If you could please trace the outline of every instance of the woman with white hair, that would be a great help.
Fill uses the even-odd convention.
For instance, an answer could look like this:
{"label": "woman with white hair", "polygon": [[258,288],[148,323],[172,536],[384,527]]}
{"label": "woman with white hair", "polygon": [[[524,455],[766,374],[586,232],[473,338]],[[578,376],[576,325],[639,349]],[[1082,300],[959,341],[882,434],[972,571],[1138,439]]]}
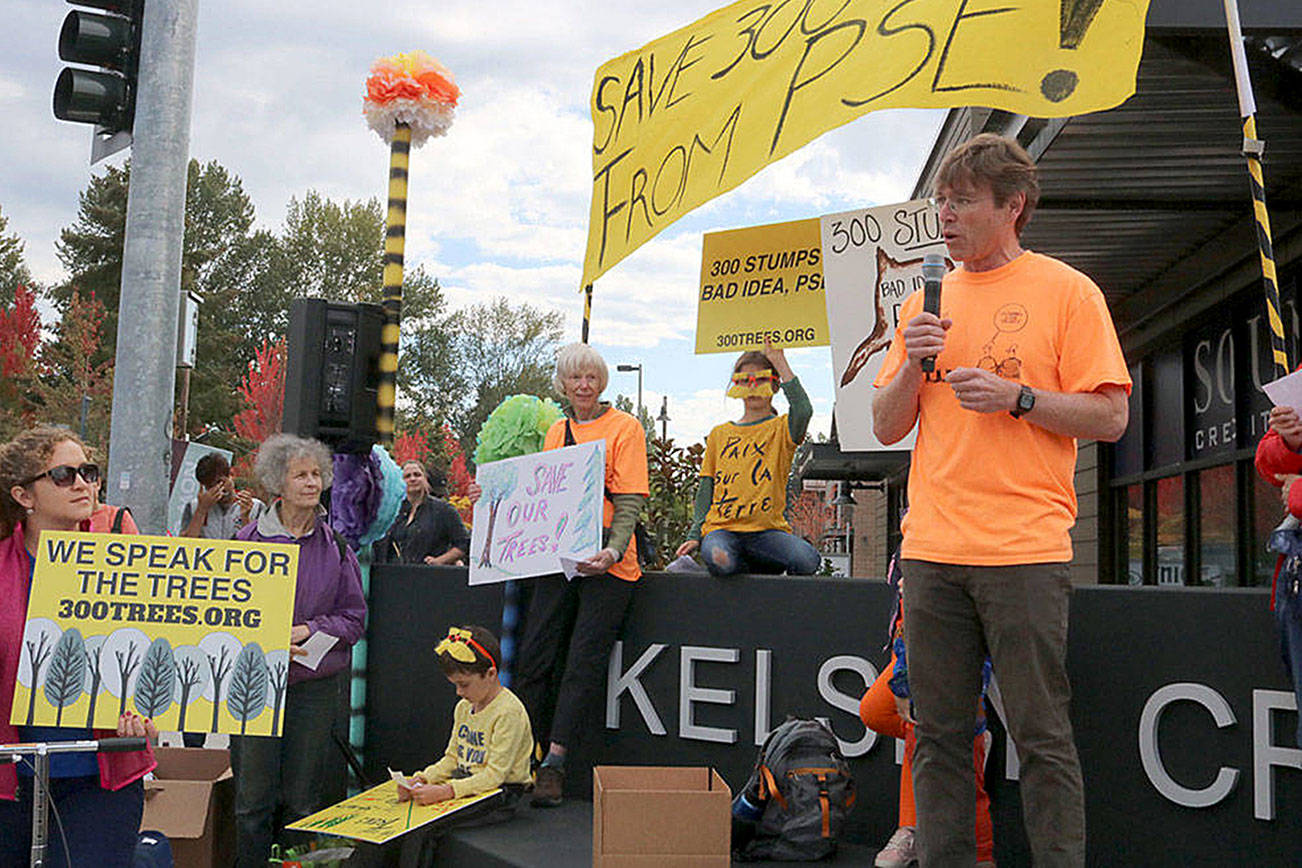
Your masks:
{"label": "woman with white hair", "polygon": [[[603,687],[609,655],[632,600],[633,590],[641,574],[634,535],[637,517],[649,492],[645,432],[637,419],[599,400],[609,378],[603,358],[587,344],[575,343],[560,349],[552,385],[568,402],[567,417],[554,423],[545,438],[544,450],[604,439],[606,452],[603,549],[576,566],[580,575],[568,582],[560,574],[532,580],[532,595],[512,688],[528,709],[535,739],[549,747],[537,774],[532,804],[542,808],[561,804],[566,753],[585,732],[598,724],[595,719],[582,719]],[[472,501],[480,496],[477,485],[469,490]]]}
{"label": "woman with white hair", "polygon": [[363,636],[366,609],[357,558],[326,521],[320,498],[332,480],[332,454],[322,442],[279,433],[267,439],[258,451],[253,472],[264,489],[276,498],[269,509],[238,533],[236,539],[299,545],[297,577],[291,633],[291,658],[305,653],[300,646],[317,632],[338,639],[313,671],[295,661],[290,664],[281,737],[231,736],[232,766],[236,782],[237,866],[265,866],[278,829],[326,806],[321,800],[329,766],[325,758],[336,756],[330,741],[331,730],[350,672],[351,646]]}

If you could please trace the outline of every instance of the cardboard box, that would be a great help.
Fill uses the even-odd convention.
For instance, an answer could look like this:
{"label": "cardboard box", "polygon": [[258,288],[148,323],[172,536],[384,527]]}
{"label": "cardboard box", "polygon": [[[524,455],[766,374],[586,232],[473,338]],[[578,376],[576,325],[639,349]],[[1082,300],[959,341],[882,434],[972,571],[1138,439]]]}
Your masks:
{"label": "cardboard box", "polygon": [[599,868],[728,868],[730,864],[731,792],[717,772],[710,768],[670,767],[600,766],[593,769],[593,866]]}
{"label": "cardboard box", "polygon": [[155,779],[145,782],[145,801],[141,830],[156,830],[165,834],[170,841],[177,868],[211,868],[233,864],[235,853],[233,804],[234,788],[228,751],[193,748],[155,748],[158,765],[154,772]]}

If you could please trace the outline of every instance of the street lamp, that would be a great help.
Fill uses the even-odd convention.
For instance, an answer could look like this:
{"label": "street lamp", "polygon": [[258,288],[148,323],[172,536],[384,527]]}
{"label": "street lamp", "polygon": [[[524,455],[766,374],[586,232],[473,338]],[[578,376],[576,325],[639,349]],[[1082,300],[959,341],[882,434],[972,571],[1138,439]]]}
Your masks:
{"label": "street lamp", "polygon": [[670,420],[667,408],[667,395],[663,397],[662,407],[659,415],[657,418],[662,424],[662,440],[667,442],[667,425]]}
{"label": "street lamp", "polygon": [[834,506],[840,507],[847,506],[856,506],[857,502],[854,498],[852,492],[853,484],[848,482],[843,482],[838,484],[838,495],[830,502]]}
{"label": "street lamp", "polygon": [[631,372],[636,371],[638,376],[638,386],[637,415],[640,422],[642,414],[642,386],[643,368],[641,364],[621,364],[617,365],[617,371],[622,372]]}

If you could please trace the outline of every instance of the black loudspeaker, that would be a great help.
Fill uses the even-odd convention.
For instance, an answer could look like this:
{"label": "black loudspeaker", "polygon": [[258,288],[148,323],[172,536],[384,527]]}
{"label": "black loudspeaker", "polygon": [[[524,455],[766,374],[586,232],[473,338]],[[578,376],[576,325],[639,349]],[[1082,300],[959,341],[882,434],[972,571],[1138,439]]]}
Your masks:
{"label": "black loudspeaker", "polygon": [[282,431],[321,440],[340,452],[368,450],[377,440],[377,397],[383,312],[379,304],[341,304],[318,299],[298,299],[291,305]]}

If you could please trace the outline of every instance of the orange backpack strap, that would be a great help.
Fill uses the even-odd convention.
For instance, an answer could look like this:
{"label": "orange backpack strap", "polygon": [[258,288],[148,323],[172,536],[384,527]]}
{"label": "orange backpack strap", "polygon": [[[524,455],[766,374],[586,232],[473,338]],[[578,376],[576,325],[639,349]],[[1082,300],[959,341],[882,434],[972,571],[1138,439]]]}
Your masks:
{"label": "orange backpack strap", "polygon": [[774,798],[783,809],[787,810],[787,802],[778,789],[776,782],[772,773],[766,765],[761,765],[760,770],[761,776],[760,795],[763,799],[766,795]]}

